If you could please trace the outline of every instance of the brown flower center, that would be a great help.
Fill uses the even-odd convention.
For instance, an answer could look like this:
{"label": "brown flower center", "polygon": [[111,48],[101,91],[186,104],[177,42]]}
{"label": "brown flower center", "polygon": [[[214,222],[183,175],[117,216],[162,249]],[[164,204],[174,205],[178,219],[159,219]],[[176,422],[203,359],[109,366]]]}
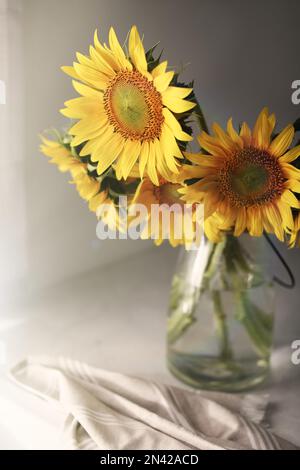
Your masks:
{"label": "brown flower center", "polygon": [[239,151],[228,160],[222,168],[219,173],[220,190],[223,195],[228,198],[232,204],[238,207],[247,207],[265,204],[273,200],[282,194],[285,180],[280,166],[277,160],[265,150],[257,149],[250,146]]}
{"label": "brown flower center", "polygon": [[160,93],[155,88],[153,84],[137,70],[129,71],[125,70],[120,72],[113,78],[104,94],[104,106],[110,122],[113,126],[116,132],[120,133],[125,138],[143,141],[152,140],[160,136],[162,124],[164,120],[162,112],[163,107]]}

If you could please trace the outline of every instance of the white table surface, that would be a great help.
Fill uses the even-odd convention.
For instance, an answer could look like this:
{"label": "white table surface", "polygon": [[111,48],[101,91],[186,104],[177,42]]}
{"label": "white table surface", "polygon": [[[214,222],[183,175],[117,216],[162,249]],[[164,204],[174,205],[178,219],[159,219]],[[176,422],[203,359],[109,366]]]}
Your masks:
{"label": "white table surface", "polygon": [[[106,369],[153,378],[169,383],[180,385],[168,372],[165,363],[165,325],[169,288],[177,253],[171,249],[160,248],[150,250],[87,274],[41,291],[32,298],[6,309],[0,318],[0,327],[2,358],[0,369],[0,449],[52,449],[61,447],[59,438],[64,416],[52,409],[51,405],[15,386],[5,375],[7,368],[29,355],[63,355]],[[272,359],[273,368],[271,382],[262,389],[271,396],[268,417],[272,430],[300,446],[300,366],[292,365],[290,360],[291,350],[288,345],[275,350]]]}

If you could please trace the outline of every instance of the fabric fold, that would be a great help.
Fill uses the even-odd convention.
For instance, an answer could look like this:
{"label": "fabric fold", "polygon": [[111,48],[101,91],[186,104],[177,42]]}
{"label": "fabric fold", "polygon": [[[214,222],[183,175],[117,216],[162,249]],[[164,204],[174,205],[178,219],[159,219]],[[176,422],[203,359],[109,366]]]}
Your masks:
{"label": "fabric fold", "polygon": [[80,362],[64,358],[32,357],[16,365],[10,372],[11,378],[19,385],[47,400],[60,407],[66,417],[63,440],[66,448],[73,449],[124,450],[130,449],[181,450],[202,450],[295,449],[293,445],[276,436],[260,424],[263,414],[265,397],[250,395],[243,396],[215,393],[206,393],[164,385],[153,381],[99,369]]}

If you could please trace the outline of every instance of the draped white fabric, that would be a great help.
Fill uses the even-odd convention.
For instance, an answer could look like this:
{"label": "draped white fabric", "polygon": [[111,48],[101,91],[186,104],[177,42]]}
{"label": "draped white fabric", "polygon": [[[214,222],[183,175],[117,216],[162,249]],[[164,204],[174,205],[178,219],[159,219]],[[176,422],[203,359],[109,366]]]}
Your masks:
{"label": "draped white fabric", "polygon": [[48,401],[53,410],[59,408],[66,416],[64,439],[65,447],[70,449],[109,450],[147,449],[200,450],[272,450],[295,449],[293,445],[271,433],[260,424],[264,414],[261,399],[256,395],[241,396],[213,393],[207,394],[164,385],[160,383],[95,368],[83,363],[66,358],[54,358],[42,356],[30,358],[14,367],[11,372],[11,378],[19,385]]}

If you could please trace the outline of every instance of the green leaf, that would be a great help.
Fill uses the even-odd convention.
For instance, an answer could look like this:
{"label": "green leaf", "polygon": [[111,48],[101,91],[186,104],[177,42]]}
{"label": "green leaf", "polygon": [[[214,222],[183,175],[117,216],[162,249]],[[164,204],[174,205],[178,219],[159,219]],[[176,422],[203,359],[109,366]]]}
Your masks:
{"label": "green leaf", "polygon": [[159,55],[155,60],[154,56],[154,52],[159,43],[159,42],[156,44],[146,52],[146,59],[148,66],[148,71],[151,72],[158,64],[159,66],[160,61],[163,51],[161,51]]}
{"label": "green leaf", "polygon": [[298,118],[293,124],[295,131],[295,132],[299,132],[300,130],[300,118]]}

